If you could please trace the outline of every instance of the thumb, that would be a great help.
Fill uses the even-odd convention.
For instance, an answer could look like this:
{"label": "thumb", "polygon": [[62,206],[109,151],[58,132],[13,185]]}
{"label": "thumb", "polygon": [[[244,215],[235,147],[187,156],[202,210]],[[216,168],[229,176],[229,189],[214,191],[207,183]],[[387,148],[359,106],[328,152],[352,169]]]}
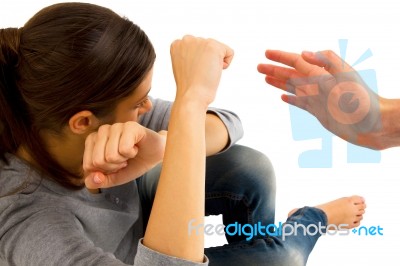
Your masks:
{"label": "thumb", "polygon": [[105,187],[106,180],[107,180],[106,176],[102,173],[97,171],[98,172],[93,172],[86,176],[85,181],[85,186],[89,189],[96,189],[100,188]]}
{"label": "thumb", "polygon": [[230,48],[231,47],[225,45],[225,55],[223,61],[223,69],[227,69],[231,63],[234,56],[234,50]]}

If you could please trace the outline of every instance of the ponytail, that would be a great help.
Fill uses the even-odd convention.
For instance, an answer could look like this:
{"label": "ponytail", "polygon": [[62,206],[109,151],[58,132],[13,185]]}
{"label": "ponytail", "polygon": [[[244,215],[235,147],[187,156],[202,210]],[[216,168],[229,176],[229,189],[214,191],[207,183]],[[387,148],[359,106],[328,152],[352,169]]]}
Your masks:
{"label": "ponytail", "polygon": [[18,86],[18,67],[21,59],[19,55],[19,50],[21,35],[21,29],[13,28],[8,28],[4,29],[0,29],[0,122],[0,159],[9,164],[5,153],[10,153],[15,154],[20,146],[23,145],[27,152],[36,159],[40,158],[39,164],[47,166],[37,169],[45,174],[45,175],[66,187],[74,189],[80,189],[83,185],[76,185],[70,182],[69,178],[80,179],[81,177],[68,171],[63,168],[51,157],[41,139],[39,132],[33,124],[27,106]]}
{"label": "ponytail", "polygon": [[0,158],[5,161],[6,161],[5,153],[9,152],[13,154],[21,143],[23,137],[26,133],[26,127],[28,126],[29,120],[24,118],[26,114],[26,108],[24,108],[20,93],[16,85],[17,75],[15,71],[18,65],[19,58],[19,50],[21,29],[13,28],[7,28],[5,29],[0,29]]}

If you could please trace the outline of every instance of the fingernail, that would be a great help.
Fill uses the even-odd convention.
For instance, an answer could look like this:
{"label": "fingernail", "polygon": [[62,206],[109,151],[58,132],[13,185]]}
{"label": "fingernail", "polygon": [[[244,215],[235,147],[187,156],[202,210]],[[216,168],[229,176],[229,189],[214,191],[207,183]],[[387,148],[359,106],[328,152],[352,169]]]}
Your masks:
{"label": "fingernail", "polygon": [[98,175],[99,174],[95,174],[93,177],[93,182],[96,184],[101,184],[102,182],[102,181]]}

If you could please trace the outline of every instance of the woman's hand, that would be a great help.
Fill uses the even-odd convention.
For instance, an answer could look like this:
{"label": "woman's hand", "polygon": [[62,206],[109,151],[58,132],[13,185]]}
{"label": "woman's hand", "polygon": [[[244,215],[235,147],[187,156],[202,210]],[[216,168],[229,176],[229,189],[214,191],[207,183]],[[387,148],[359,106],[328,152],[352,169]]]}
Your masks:
{"label": "woman's hand", "polygon": [[83,167],[86,187],[90,189],[103,188],[111,187],[123,184],[135,179],[143,174],[162,161],[166,142],[166,131],[158,133],[144,127],[135,122],[128,122],[124,123],[118,123],[111,125],[102,125],[97,132],[91,134],[86,138],[83,162]]}
{"label": "woman's hand", "polygon": [[174,75],[177,87],[177,92],[176,96],[177,100],[182,98],[191,101],[195,101],[206,107],[214,100],[221,76],[222,70],[227,68],[231,62],[234,54],[233,50],[224,44],[212,39],[205,39],[186,35],[181,40],[177,40],[172,43],[170,50]]}

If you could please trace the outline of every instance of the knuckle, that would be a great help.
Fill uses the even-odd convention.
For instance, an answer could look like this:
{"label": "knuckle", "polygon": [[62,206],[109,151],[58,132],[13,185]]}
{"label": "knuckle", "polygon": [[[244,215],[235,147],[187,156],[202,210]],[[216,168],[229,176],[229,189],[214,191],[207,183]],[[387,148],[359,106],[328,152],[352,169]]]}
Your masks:
{"label": "knuckle", "polygon": [[105,134],[110,129],[110,125],[106,124],[102,125],[101,125],[98,130],[98,134]]}
{"label": "knuckle", "polygon": [[214,48],[214,49],[219,47],[221,46],[221,42],[220,44],[217,40],[211,38],[207,38],[209,39],[206,39],[206,44],[210,47]]}
{"label": "knuckle", "polygon": [[120,154],[124,155],[125,156],[132,156],[134,153],[133,148],[126,146],[123,146],[119,147],[119,150]]}
{"label": "knuckle", "polygon": [[109,131],[111,134],[112,135],[117,135],[121,133],[124,127],[125,126],[121,123],[116,123],[112,125],[111,125],[109,129]]}
{"label": "knuckle", "polygon": [[204,39],[204,40],[206,43],[207,44],[210,46],[216,47],[217,45],[218,47],[219,42],[214,39],[210,38],[206,38],[208,39]]}
{"label": "knuckle", "polygon": [[95,138],[96,140],[97,133],[95,132],[90,134],[86,137],[85,142],[85,147],[87,147],[92,143]]}
{"label": "knuckle", "polygon": [[331,50],[326,50],[325,54],[326,54],[327,57],[331,58],[337,55],[336,54],[336,53]]}
{"label": "knuckle", "polygon": [[326,65],[326,67],[332,67],[332,61],[333,61],[338,57],[336,53],[334,51],[330,50],[326,50],[322,52],[321,53],[321,58]]}
{"label": "knuckle", "polygon": [[117,162],[119,159],[120,158],[119,155],[118,155],[114,153],[106,153],[105,156],[105,161],[107,162],[114,163],[112,162]]}
{"label": "knuckle", "polygon": [[297,68],[301,62],[302,58],[300,57],[296,57],[294,60],[293,64],[295,68]]}
{"label": "knuckle", "polygon": [[93,158],[92,165],[97,168],[101,168],[104,164],[104,160],[103,159],[95,158],[94,160]]}
{"label": "knuckle", "polygon": [[114,130],[121,128],[123,124],[121,123],[115,123],[111,125],[107,125],[109,126],[109,129]]}
{"label": "knuckle", "polygon": [[140,125],[136,122],[132,121],[129,121],[125,123],[124,127],[129,130],[134,130],[138,128],[139,126]]}
{"label": "knuckle", "polygon": [[176,40],[172,42],[170,46],[170,53],[173,54],[176,46],[179,44],[179,40]]}
{"label": "knuckle", "polygon": [[187,34],[183,36],[182,40],[185,41],[190,41],[195,39],[195,37],[191,35]]}
{"label": "knuckle", "polygon": [[88,162],[83,162],[83,165],[82,166],[84,171],[88,171],[92,169],[92,165]]}

